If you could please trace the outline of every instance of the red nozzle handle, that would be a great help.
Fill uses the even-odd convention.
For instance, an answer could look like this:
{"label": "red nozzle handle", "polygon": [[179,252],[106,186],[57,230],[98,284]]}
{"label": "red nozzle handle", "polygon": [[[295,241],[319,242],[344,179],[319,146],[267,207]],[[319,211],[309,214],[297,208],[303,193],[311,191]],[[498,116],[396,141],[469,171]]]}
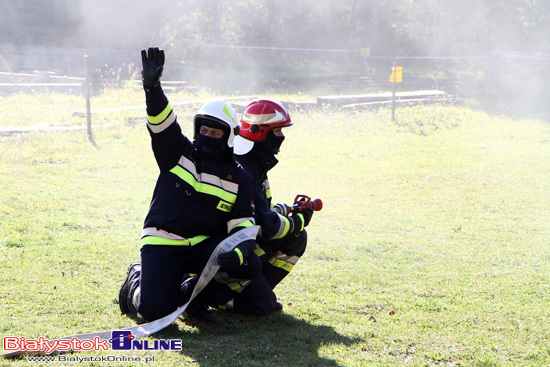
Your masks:
{"label": "red nozzle handle", "polygon": [[294,205],[291,207],[292,211],[296,211],[299,212],[305,209],[312,209],[315,211],[319,211],[323,208],[323,204],[321,199],[317,198],[318,199],[311,200],[311,198],[305,195],[297,195],[294,202]]}
{"label": "red nozzle handle", "polygon": [[314,211],[320,211],[323,207],[323,203],[321,199],[320,198],[316,198],[318,199],[315,199],[310,202],[312,207]]}

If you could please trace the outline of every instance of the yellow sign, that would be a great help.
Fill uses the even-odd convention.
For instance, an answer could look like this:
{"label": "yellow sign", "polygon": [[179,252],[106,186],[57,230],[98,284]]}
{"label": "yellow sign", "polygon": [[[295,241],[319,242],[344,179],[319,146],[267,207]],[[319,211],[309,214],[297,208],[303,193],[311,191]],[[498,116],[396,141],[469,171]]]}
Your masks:
{"label": "yellow sign", "polygon": [[403,67],[398,66],[396,67],[392,67],[392,73],[389,79],[389,82],[393,83],[395,82],[399,83],[403,81],[402,80]]}
{"label": "yellow sign", "polygon": [[366,47],[368,48],[361,48],[360,51],[360,55],[363,56],[370,56],[370,48]]}

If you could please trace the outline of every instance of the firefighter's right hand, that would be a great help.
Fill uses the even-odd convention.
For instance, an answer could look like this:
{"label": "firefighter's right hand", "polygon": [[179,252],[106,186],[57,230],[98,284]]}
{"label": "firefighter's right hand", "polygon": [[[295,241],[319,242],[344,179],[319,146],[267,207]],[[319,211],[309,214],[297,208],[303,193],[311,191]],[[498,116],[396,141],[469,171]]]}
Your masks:
{"label": "firefighter's right hand", "polygon": [[291,207],[286,204],[282,203],[279,203],[275,205],[272,210],[277,213],[285,217],[286,217],[291,213],[292,209]]}
{"label": "firefighter's right hand", "polygon": [[151,88],[157,86],[162,75],[165,58],[164,50],[161,50],[157,47],[152,47],[147,50],[141,50],[142,62],[142,80],[144,88]]}
{"label": "firefighter's right hand", "polygon": [[236,246],[233,250],[219,254],[217,259],[220,266],[220,270],[228,272],[237,270],[254,250],[255,246],[255,240],[248,240],[243,242]]}
{"label": "firefighter's right hand", "polygon": [[304,218],[304,227],[308,226],[308,225],[310,222],[314,211],[313,208],[308,208],[310,209],[305,209],[301,212]]}
{"label": "firefighter's right hand", "polygon": [[309,209],[305,209],[300,212],[295,212],[290,215],[289,218],[292,222],[292,226],[291,233],[295,233],[300,232],[308,225],[311,220],[313,214],[313,210],[314,209],[310,208]]}

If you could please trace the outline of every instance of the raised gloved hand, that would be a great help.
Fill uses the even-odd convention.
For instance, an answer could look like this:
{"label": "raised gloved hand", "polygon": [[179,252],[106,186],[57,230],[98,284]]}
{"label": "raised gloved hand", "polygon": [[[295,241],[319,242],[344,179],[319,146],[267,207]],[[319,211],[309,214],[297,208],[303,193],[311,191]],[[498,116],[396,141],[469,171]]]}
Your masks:
{"label": "raised gloved hand", "polygon": [[157,86],[162,75],[165,58],[164,50],[161,50],[157,47],[152,47],[147,50],[141,50],[142,62],[142,80],[144,88],[151,88]]}
{"label": "raised gloved hand", "polygon": [[237,270],[254,250],[256,246],[255,240],[246,240],[236,246],[233,250],[219,254],[218,257],[218,263],[220,266],[220,270],[228,272]]}

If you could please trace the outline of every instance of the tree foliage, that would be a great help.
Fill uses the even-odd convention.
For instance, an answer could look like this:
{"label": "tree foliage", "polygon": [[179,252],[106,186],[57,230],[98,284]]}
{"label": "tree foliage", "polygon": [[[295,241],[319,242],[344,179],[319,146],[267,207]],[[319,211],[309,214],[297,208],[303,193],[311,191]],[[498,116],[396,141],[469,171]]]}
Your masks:
{"label": "tree foliage", "polygon": [[374,55],[403,56],[443,56],[488,55],[497,50],[550,53],[550,42],[548,42],[550,6],[548,1],[534,0],[511,0],[496,2],[489,0],[411,0],[375,1],[343,0],[328,2],[320,2],[316,0],[189,0],[173,4],[166,2],[166,34],[174,48],[188,51],[197,45],[212,44],[235,46],[251,46],[312,49],[343,49],[350,50],[369,47]]}

